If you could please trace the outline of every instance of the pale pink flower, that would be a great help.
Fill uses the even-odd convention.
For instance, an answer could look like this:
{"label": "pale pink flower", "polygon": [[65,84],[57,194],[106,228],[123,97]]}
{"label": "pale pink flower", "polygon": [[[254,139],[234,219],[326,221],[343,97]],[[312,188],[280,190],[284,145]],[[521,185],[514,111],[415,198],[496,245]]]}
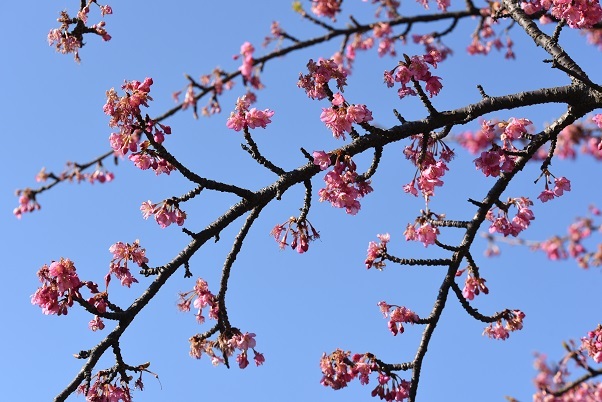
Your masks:
{"label": "pale pink flower", "polygon": [[267,109],[262,111],[255,108],[251,108],[245,115],[245,120],[249,128],[253,129],[259,127],[266,128],[267,124],[271,123],[270,118],[274,115],[274,111]]}
{"label": "pale pink flower", "polygon": [[542,191],[542,192],[537,198],[541,200],[542,202],[546,202],[553,199],[556,195],[554,191],[547,189],[546,189]]}
{"label": "pale pink flower", "polygon": [[331,18],[332,20],[336,20],[336,14],[341,11],[342,0],[312,0],[311,11],[318,16],[322,16]]}
{"label": "pale pink flower", "polygon": [[555,181],[555,186],[553,191],[556,196],[562,196],[565,190],[566,191],[571,191],[571,184],[569,180],[564,177],[558,177],[560,178],[555,178],[554,183]]}
{"label": "pale pink flower", "polygon": [[95,331],[104,329],[105,325],[102,320],[99,316],[94,316],[94,318],[90,321],[88,325],[90,330]]}
{"label": "pale pink flower", "polygon": [[373,120],[372,113],[365,105],[350,105],[347,109],[347,119],[353,122],[358,123],[364,123]]}
{"label": "pale pink flower", "polygon": [[346,112],[344,108],[337,108],[332,107],[328,108],[323,108],[320,116],[320,120],[332,131],[335,138],[341,138],[345,139],[345,132],[350,132],[352,127],[351,122],[347,118]]}

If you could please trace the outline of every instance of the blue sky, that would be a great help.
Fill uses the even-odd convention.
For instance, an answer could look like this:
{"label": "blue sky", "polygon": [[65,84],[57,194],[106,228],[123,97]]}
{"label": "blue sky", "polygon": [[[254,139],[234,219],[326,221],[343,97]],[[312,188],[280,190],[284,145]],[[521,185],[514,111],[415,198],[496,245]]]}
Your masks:
{"label": "blue sky", "polygon": [[[184,194],[192,187],[176,173],[162,178],[136,169],[127,160],[105,166],[117,176],[110,184],[63,184],[39,197],[42,210],[17,221],[11,211],[17,204],[14,189],[37,185],[33,178],[42,166],[59,173],[67,160],[85,162],[108,150],[109,122],[102,110],[107,90],[127,80],[153,77],[151,117],[173,107],[172,92],[185,88],[185,73],[197,78],[217,66],[232,72],[240,63],[231,59],[245,40],[255,44],[258,56],[268,51],[259,47],[273,19],[299,39],[324,34],[292,12],[290,2],[273,0],[260,3],[240,1],[226,3],[181,1],[174,5],[156,1],[114,2],[114,15],[106,17],[110,43],[88,36],[79,65],[47,46],[46,37],[61,9],[73,10],[77,1],[27,3],[10,1],[4,8],[7,19],[0,29],[4,37],[1,81],[5,151],[0,205],[5,271],[1,341],[4,362],[0,382],[6,400],[50,401],[78,372],[82,363],[70,356],[95,345],[111,328],[94,334],[86,328],[91,316],[75,308],[66,317],[44,316],[29,300],[38,285],[35,273],[42,265],[66,256],[75,262],[80,277],[101,283],[111,258],[108,247],[118,241],[131,242],[139,238],[153,267],[170,261],[189,241],[175,226],[161,230],[152,220],[144,221],[139,212],[140,202]],[[444,274],[444,269],[389,266],[382,272],[363,268],[367,245],[380,233],[391,233],[390,251],[401,258],[441,255],[438,250],[404,242],[405,224],[415,219],[424,204],[401,191],[415,171],[400,153],[406,144],[398,143],[385,149],[382,165],[373,182],[375,192],[363,199],[360,214],[352,217],[315,199],[309,218],[323,236],[303,255],[279,250],[268,231],[299,211],[304,190],[295,188],[263,211],[234,267],[227,300],[230,321],[241,330],[257,333],[257,349],[265,354],[266,365],[243,370],[212,366],[206,357],[198,361],[188,357],[188,338],[207,329],[176,309],[177,294],[195,285],[178,271],[121,339],[125,362],[135,365],[150,361],[161,382],[145,375],[146,391],[134,393],[137,401],[181,401],[205,398],[227,401],[361,401],[370,400],[371,386],[354,385],[336,392],[320,385],[319,357],[338,347],[355,352],[371,352],[386,362],[397,363],[413,359],[423,327],[409,327],[402,336],[392,337],[376,305],[381,300],[408,307],[425,317],[429,313]],[[489,296],[479,296],[474,305],[485,315],[510,307],[526,312],[525,328],[503,343],[480,336],[484,326],[470,318],[451,297],[424,363],[418,400],[501,400],[505,394],[529,401],[533,392],[532,352],[541,351],[556,359],[562,355],[561,340],[583,336],[601,321],[597,299],[602,279],[598,268],[583,271],[572,262],[549,262],[542,253],[502,246],[502,257],[487,259],[481,255],[486,243],[475,243],[474,254],[490,289]],[[295,85],[308,60],[331,55],[341,44],[336,41],[277,59],[266,65],[262,79],[267,88],[259,93],[258,108],[271,108],[276,112],[267,130],[255,130],[254,137],[265,155],[288,170],[306,163],[298,148],[310,150],[333,149],[342,145],[318,119],[325,102],[311,100]],[[445,42],[455,53],[436,70],[445,87],[433,103],[442,111],[480,100],[476,85],[481,83],[490,96],[569,83],[567,77],[540,61],[548,56],[515,27],[512,32],[517,60],[508,62],[496,51],[487,57],[467,55],[465,51],[477,21],[462,21]],[[180,113],[168,121],[174,131],[165,144],[184,163],[208,177],[258,189],[273,182],[275,177],[258,168],[239,147],[243,136],[225,128],[226,118],[244,89],[240,81],[221,101],[223,114],[194,121],[191,112]],[[592,203],[602,204],[594,160],[582,157],[576,162],[554,160],[552,173],[570,178],[574,190],[559,199],[533,207],[536,219],[525,238],[541,240],[564,229]],[[396,107],[408,120],[421,119],[428,114],[416,99],[400,100],[382,84],[382,72],[396,65],[396,58],[378,59],[374,50],[360,55],[344,95],[352,103],[366,103],[379,124],[387,128],[396,122],[391,110]],[[475,171],[471,156],[457,147],[458,155],[430,207],[452,219],[468,219],[475,213],[466,198],[482,199],[492,181]],[[225,230],[218,244],[208,244],[190,261],[194,277],[202,276],[216,292],[221,266],[242,221]],[[236,201],[225,195],[206,194],[186,204],[187,227],[198,232]],[[594,81],[600,81],[600,53],[578,34],[564,30],[560,42],[584,67]],[[533,185],[540,168],[532,163],[503,195],[537,197],[543,184]],[[487,118],[528,117],[540,127],[563,111],[562,104],[496,114]],[[141,281],[130,289],[111,288],[112,300],[127,306],[151,280],[135,275]],[[373,21],[371,5],[357,1],[347,1],[345,8],[363,23]],[[398,53],[421,54],[422,47],[397,47]],[[356,158],[360,170],[368,167],[369,157]],[[434,28],[417,24],[414,33],[428,33]],[[315,193],[322,186],[321,174],[313,180]],[[407,14],[426,12],[409,3]],[[96,369],[112,366],[113,361],[107,357]],[[452,232],[445,232],[445,240],[457,240]],[[461,129],[476,129],[476,122]]]}

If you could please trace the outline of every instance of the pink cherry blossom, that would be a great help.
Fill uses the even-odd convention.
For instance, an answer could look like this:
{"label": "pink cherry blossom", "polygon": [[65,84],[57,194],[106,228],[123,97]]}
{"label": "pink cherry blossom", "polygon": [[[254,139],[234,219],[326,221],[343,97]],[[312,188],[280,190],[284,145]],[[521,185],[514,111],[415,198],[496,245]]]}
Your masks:
{"label": "pink cherry blossom", "polygon": [[546,202],[553,199],[556,195],[553,190],[545,189],[537,198],[541,200],[542,202]]}
{"label": "pink cherry blossom", "polygon": [[113,274],[120,280],[122,285],[129,287],[133,283],[139,282],[132,276],[128,266],[128,261],[131,261],[141,267],[149,261],[145,254],[146,250],[139,245],[139,240],[135,240],[132,244],[126,243],[118,242],[110,246],[109,251],[113,254],[113,258],[110,263],[110,267],[109,274]]}
{"label": "pink cherry blossom", "polygon": [[157,223],[163,228],[175,223],[179,226],[182,226],[187,216],[185,212],[180,209],[179,204],[174,202],[171,200],[166,200],[157,204],[153,204],[150,200],[142,203],[140,208],[144,219],[148,219],[150,216],[154,215]]}
{"label": "pink cherry blossom", "polygon": [[569,180],[564,177],[560,177],[554,179],[555,186],[553,191],[556,196],[562,196],[565,190],[566,191],[571,191],[571,184]]}
{"label": "pink cherry blossom", "polygon": [[307,65],[309,72],[307,75],[300,74],[297,86],[304,89],[309,97],[313,99],[322,99],[327,97],[325,86],[330,80],[336,80],[336,86],[342,93],[346,82],[347,74],[341,66],[331,59],[330,60],[320,59],[317,63],[312,60],[309,61]]}
{"label": "pink cherry blossom", "polygon": [[322,16],[331,18],[332,20],[336,20],[336,14],[341,11],[342,0],[312,0],[312,4],[311,11],[318,16]]}
{"label": "pink cherry blossom", "polygon": [[[367,255],[365,263],[367,269],[374,267],[378,269],[382,269],[386,265],[382,257],[382,253],[386,252],[386,248],[387,244],[390,240],[390,235],[387,233],[383,234],[378,234],[377,236],[381,242],[378,243],[374,242],[370,242],[368,246]],[[380,261],[376,261],[379,257]]]}
{"label": "pink cherry blossom", "polygon": [[235,112],[231,112],[230,116],[227,120],[226,124],[228,128],[238,131],[248,128],[253,129],[259,127],[266,128],[269,123],[271,123],[271,118],[274,114],[274,111],[268,109],[260,110],[253,108],[249,109],[250,102],[245,95],[237,100]]}
{"label": "pink cherry blossom", "polygon": [[76,272],[76,268],[71,260],[62,257],[59,261],[54,261],[50,266],[44,265],[38,272],[38,277],[42,285],[31,297],[31,303],[42,308],[43,314],[48,314],[67,315],[69,307],[73,306],[73,296],[80,296],[79,290],[84,284],[80,280]]}
{"label": "pink cherry blossom", "polygon": [[313,163],[318,166],[319,166],[321,170],[325,170],[326,169],[331,165],[330,154],[327,153],[323,151],[314,151],[312,155],[313,157]]}
{"label": "pink cherry blossom", "polygon": [[14,214],[16,218],[20,219],[23,213],[33,212],[33,211],[41,209],[40,204],[36,201],[35,197],[35,193],[30,189],[26,189],[22,190],[18,190],[17,193],[19,205],[13,210],[13,214]]}
{"label": "pink cherry blossom", "polygon": [[279,244],[280,248],[283,249],[288,245],[287,240],[290,234],[292,241],[291,239],[290,247],[300,253],[308,252],[309,244],[310,242],[320,238],[319,232],[314,227],[307,219],[301,220],[292,216],[285,222],[274,227],[270,233]]}
{"label": "pink cherry blossom", "polygon": [[341,208],[345,208],[348,214],[355,215],[361,207],[358,199],[373,191],[369,181],[356,181],[358,175],[356,171],[356,166],[350,157],[343,157],[338,159],[332,171],[328,172],[325,176],[326,187],[319,191],[320,201],[329,201],[334,207]]}
{"label": "pink cherry blossom", "polygon": [[503,319],[507,323],[504,325],[502,325],[502,318],[494,324],[490,324],[489,326],[484,329],[483,335],[487,335],[491,339],[507,340],[511,332],[523,329],[523,320],[525,315],[522,311],[518,310],[507,310],[506,315]]}
{"label": "pink cherry blossom", "polygon": [[104,329],[105,325],[102,320],[99,316],[95,316],[89,323],[88,325],[90,329],[90,330],[95,331]]}
{"label": "pink cherry blossom", "polygon": [[525,197],[511,198],[506,204],[508,209],[513,206],[519,210],[510,222],[507,211],[498,211],[497,215],[494,214],[493,210],[489,211],[487,217],[492,223],[489,229],[489,233],[500,233],[504,235],[504,237],[511,235],[515,237],[529,226],[531,221],[535,219],[533,212],[528,208],[534,203]]}
{"label": "pink cherry blossom", "polygon": [[595,330],[588,332],[587,337],[582,338],[581,349],[587,351],[588,355],[597,363],[602,363],[602,326],[598,324],[598,326]]}
{"label": "pink cherry blossom", "polygon": [[468,300],[473,300],[475,296],[479,295],[481,291],[485,294],[488,294],[489,291],[485,284],[486,280],[482,278],[478,278],[470,275],[468,275],[465,282],[465,285],[462,292],[463,296]]}
{"label": "pink cherry blossom", "polygon": [[404,233],[407,241],[418,241],[423,243],[425,247],[434,244],[437,239],[437,235],[440,233],[438,228],[434,226],[427,222],[421,223],[419,219],[418,221],[413,224],[408,224]]}

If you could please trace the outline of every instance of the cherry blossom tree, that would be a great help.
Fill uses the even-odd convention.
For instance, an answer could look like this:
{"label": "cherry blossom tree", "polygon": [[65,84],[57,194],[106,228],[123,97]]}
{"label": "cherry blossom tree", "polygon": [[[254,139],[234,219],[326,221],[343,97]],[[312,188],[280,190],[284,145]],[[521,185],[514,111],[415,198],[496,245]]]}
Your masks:
{"label": "cherry blossom tree", "polygon": [[[251,42],[242,30],[232,69],[217,67],[211,72],[190,72],[173,94],[174,105],[162,110],[152,107],[160,95],[153,89],[163,76],[129,77],[106,91],[105,105],[107,147],[89,160],[68,163],[62,172],[42,169],[35,178],[39,185],[18,189],[17,219],[34,219],[48,191],[59,192],[66,182],[108,183],[120,179],[120,165],[133,166],[165,183],[182,178],[187,187],[162,185],[162,199],[149,200],[145,188],[139,188],[141,218],[155,222],[165,236],[185,237],[185,245],[166,262],[152,259],[152,246],[135,239],[122,239],[117,228],[114,243],[109,247],[108,270],[99,275],[57,251],[36,273],[40,282],[30,301],[46,315],[63,316],[77,309],[89,315],[88,330],[105,334],[97,344],[74,354],[83,366],[54,398],[59,402],[78,392],[88,401],[131,401],[135,389],[142,390],[148,377],[160,377],[162,368],[151,366],[154,351],[142,362],[130,362],[120,340],[169,283],[181,287],[176,310],[193,313],[200,329],[197,334],[182,334],[189,339],[190,356],[216,365],[244,369],[271,363],[254,328],[239,328],[227,298],[237,261],[259,221],[269,221],[274,252],[310,254],[316,248],[329,246],[319,216],[312,217],[317,201],[334,207],[337,215],[361,215],[369,198],[379,196],[378,178],[390,169],[387,158],[403,161],[403,170],[394,174],[398,198],[416,200],[417,209],[404,209],[404,228],[386,226],[389,215],[402,212],[382,210],[382,233],[344,233],[366,239],[367,254],[356,264],[369,272],[411,269],[438,270],[437,290],[429,309],[414,306],[402,293],[372,306],[385,317],[390,335],[402,339],[409,330],[421,333],[412,354],[348,351],[343,345],[316,357],[316,374],[322,385],[336,391],[358,381],[362,398],[372,397],[387,401],[420,401],[420,386],[433,337],[442,331],[440,323],[453,304],[482,325],[482,335],[494,342],[511,342],[517,331],[529,331],[529,312],[515,305],[488,311],[474,307],[477,300],[496,297],[487,280],[488,256],[508,258],[521,247],[544,253],[549,261],[572,259],[583,269],[602,265],[602,243],[596,244],[601,212],[595,206],[568,226],[568,235],[551,233],[546,240],[532,240],[528,230],[540,212],[571,192],[571,177],[551,166],[558,160],[602,160],[602,88],[593,77],[597,64],[577,62],[571,51],[577,41],[588,42],[592,53],[602,46],[602,8],[597,0],[556,1],[419,1],[417,6],[390,0],[315,0],[293,2],[291,10],[307,27],[298,33],[275,21],[270,27],[251,27],[267,34],[263,44]],[[597,317],[588,317],[591,330],[563,343],[565,356],[555,363],[538,354],[533,401],[602,401],[602,384],[595,378],[602,373],[602,327]],[[554,72],[563,85],[490,94],[487,81],[463,91],[474,91],[473,101],[448,107],[438,101],[455,79],[442,70],[461,51],[492,64],[514,63],[521,58],[513,44],[519,40],[529,48],[542,48],[548,58],[531,68]],[[119,5],[85,0],[62,12],[47,39],[58,53],[70,55],[85,69],[86,53],[100,46],[111,46],[111,20],[119,18]],[[225,181],[222,173],[179,156],[176,145],[181,140],[189,147],[211,146],[210,137],[183,138],[172,121],[177,118],[220,121],[223,132],[240,138],[242,149],[214,149],[223,159],[249,157],[257,171],[240,171]],[[266,82],[287,55],[301,56],[295,90],[305,95],[306,110],[287,110],[287,101],[265,105],[262,95],[272,89]],[[286,130],[272,131],[280,115],[289,116],[291,125],[302,126],[312,120],[324,126],[317,142],[309,135],[302,148],[273,151],[266,138],[287,135]],[[208,279],[195,258],[213,242],[230,244],[215,282]],[[473,172],[488,186],[480,194],[468,185],[445,185],[453,171]],[[366,77],[378,77],[383,103],[354,92],[354,81]],[[547,124],[536,123],[531,108],[555,104]],[[221,209],[205,210],[204,197],[225,196]],[[447,210],[445,201],[454,194],[464,198],[461,210]],[[384,69],[357,67],[363,59],[386,64]],[[274,205],[283,203],[288,211],[283,217],[273,213]],[[453,36],[461,29],[473,30],[469,38]],[[344,250],[331,250],[331,265]],[[131,295],[131,302],[119,302],[122,291]],[[105,259],[105,246],[92,251]],[[530,185],[516,192],[519,180]],[[413,112],[404,111],[409,104],[417,105]],[[599,184],[596,172],[586,172]],[[361,291],[347,290],[361,299]],[[199,217],[213,217],[201,224]],[[406,248],[414,242],[420,249]]]}

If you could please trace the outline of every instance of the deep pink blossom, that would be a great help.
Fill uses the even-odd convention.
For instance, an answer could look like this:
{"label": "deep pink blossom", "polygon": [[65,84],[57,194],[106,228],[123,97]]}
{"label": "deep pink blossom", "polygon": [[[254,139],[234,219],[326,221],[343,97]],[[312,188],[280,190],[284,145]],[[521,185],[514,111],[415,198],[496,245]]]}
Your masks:
{"label": "deep pink blossom", "polygon": [[[404,332],[403,323],[409,323],[413,324],[419,322],[419,316],[412,311],[404,307],[395,306],[395,307],[389,314],[389,318],[388,327],[392,334],[395,336]],[[382,306],[381,309],[382,312]]]}
{"label": "deep pink blossom", "polygon": [[423,243],[425,247],[434,244],[437,239],[437,235],[440,233],[438,228],[434,226],[427,222],[421,223],[419,219],[418,221],[413,224],[408,224],[404,233],[407,241],[418,241]]}
{"label": "deep pink blossom", "polygon": [[309,72],[307,75],[300,74],[297,86],[304,89],[309,97],[313,99],[322,99],[328,97],[324,86],[331,80],[336,80],[336,86],[342,93],[346,82],[347,74],[343,68],[332,59],[329,60],[321,59],[317,63],[312,60],[309,61],[307,65]]}
{"label": "deep pink blossom", "polygon": [[[365,263],[367,269],[374,267],[378,269],[382,269],[386,265],[382,257],[382,253],[386,252],[386,248],[387,244],[390,240],[390,235],[387,233],[383,234],[378,234],[377,236],[381,242],[378,243],[374,242],[370,242],[368,246],[367,255]],[[376,260],[380,258],[379,262]]]}
{"label": "deep pink blossom", "polygon": [[485,294],[488,294],[489,290],[485,284],[486,280],[482,278],[478,278],[470,275],[468,275],[465,282],[465,285],[462,292],[463,296],[468,300],[473,300],[475,296],[479,295],[481,291]]}
{"label": "deep pink blossom", "polygon": [[336,14],[341,11],[342,0],[311,0],[312,2],[311,11],[318,16],[322,16],[331,18],[332,20],[336,20]]}
{"label": "deep pink blossom", "polygon": [[313,154],[313,163],[318,166],[319,166],[321,170],[325,170],[326,169],[331,165],[330,154],[327,153],[323,151],[314,151]]}
{"label": "deep pink blossom", "polygon": [[[487,336],[492,339],[507,340],[511,332],[523,329],[523,320],[525,315],[522,311],[518,310],[507,310],[503,319],[498,320],[495,324],[491,324],[484,329],[483,335],[487,335]],[[502,320],[506,321],[506,325],[502,325]]]}
{"label": "deep pink blossom", "polygon": [[511,221],[508,216],[508,211],[498,211],[497,215],[491,210],[487,215],[487,219],[491,221],[492,223],[489,229],[490,234],[496,232],[504,235],[504,237],[511,235],[515,237],[529,226],[531,221],[535,219],[533,212],[528,208],[534,203],[525,197],[511,198],[507,204],[507,208],[514,207],[519,210]]}
{"label": "deep pink blossom", "polygon": [[307,219],[301,220],[292,216],[285,222],[274,227],[270,233],[275,239],[279,243],[280,249],[284,249],[288,245],[287,241],[290,234],[291,240],[290,247],[300,253],[308,252],[309,244],[312,241],[320,238],[319,232],[314,227]]}
{"label": "deep pink blossom", "polygon": [[226,123],[227,127],[236,131],[239,131],[243,129],[249,128],[253,129],[259,127],[265,128],[271,122],[271,118],[274,114],[274,111],[268,109],[260,110],[253,108],[249,109],[250,102],[245,95],[237,100],[235,111],[231,113]]}
{"label": "deep pink blossom", "polygon": [[48,314],[67,315],[69,307],[73,306],[73,296],[80,296],[79,290],[84,284],[80,280],[76,272],[76,268],[71,260],[63,258],[58,261],[54,261],[50,266],[44,265],[38,272],[38,277],[42,285],[31,297],[31,303],[42,308],[43,314]]}
{"label": "deep pink blossom", "polygon": [[602,363],[602,326],[598,325],[596,329],[588,332],[587,337],[582,338],[581,349],[585,350],[592,359],[597,363]]}
{"label": "deep pink blossom", "polygon": [[171,223],[175,223],[179,226],[182,226],[187,216],[185,212],[181,210],[178,204],[170,200],[166,200],[157,204],[153,204],[150,200],[142,203],[140,208],[144,219],[148,219],[150,216],[154,215],[157,223],[163,228],[168,227]]}
{"label": "deep pink blossom", "polygon": [[367,194],[373,191],[369,181],[356,181],[358,175],[356,171],[356,166],[350,157],[343,157],[337,161],[332,171],[328,172],[325,176],[326,187],[319,191],[320,201],[329,201],[334,207],[341,208],[345,208],[347,213],[354,215],[358,212],[361,206],[358,200]]}

